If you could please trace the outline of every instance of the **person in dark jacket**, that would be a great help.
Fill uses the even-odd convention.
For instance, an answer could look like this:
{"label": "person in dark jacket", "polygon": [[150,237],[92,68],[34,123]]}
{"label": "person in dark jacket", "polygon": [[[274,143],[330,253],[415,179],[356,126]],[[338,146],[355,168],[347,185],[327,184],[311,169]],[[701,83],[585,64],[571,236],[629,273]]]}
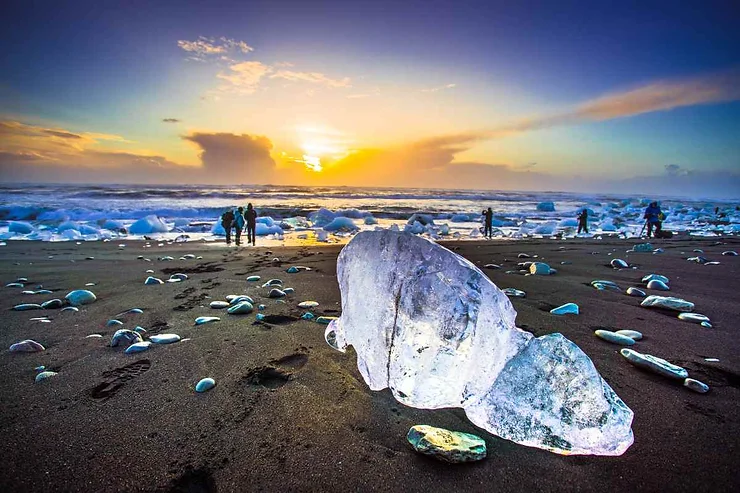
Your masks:
{"label": "person in dark jacket", "polygon": [[487,210],[483,210],[482,213],[485,219],[485,223],[484,236],[490,238],[492,237],[492,224],[493,214],[492,209],[490,206]]}
{"label": "person in dark jacket", "polygon": [[231,244],[231,230],[233,226],[234,216],[233,210],[229,209],[229,210],[223,213],[221,217],[221,224],[225,231],[226,237],[226,242],[227,246]]}
{"label": "person in dark jacket", "polygon": [[588,234],[588,210],[584,208],[578,216],[578,229],[577,233],[580,234],[582,231]]}
{"label": "person in dark jacket", "polygon": [[252,243],[254,247],[256,243],[255,233],[256,229],[256,224],[257,214],[251,203],[249,203],[244,216],[246,221],[248,238],[248,243]]}
{"label": "person in dark jacket", "polygon": [[[663,214],[657,202],[653,202],[646,208],[644,216],[647,226],[647,235],[648,239],[652,235],[658,238],[661,234]],[[653,228],[655,231],[653,234]]]}
{"label": "person in dark jacket", "polygon": [[235,218],[233,223],[235,230],[235,241],[237,246],[240,246],[241,236],[245,226],[244,209],[240,206],[235,214]]}

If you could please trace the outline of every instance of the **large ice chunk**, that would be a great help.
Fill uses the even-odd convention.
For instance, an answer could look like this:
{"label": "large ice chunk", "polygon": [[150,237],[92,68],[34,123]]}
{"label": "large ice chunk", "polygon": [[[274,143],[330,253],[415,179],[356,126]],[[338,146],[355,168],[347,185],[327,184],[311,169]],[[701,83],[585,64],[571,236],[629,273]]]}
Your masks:
{"label": "large ice chunk", "polygon": [[340,253],[337,270],[342,299],[342,315],[327,328],[327,341],[340,350],[354,345],[359,370],[371,389],[380,390],[389,387],[398,402],[417,408],[463,407],[473,423],[505,439],[563,454],[621,455],[632,443],[632,412],[601,377],[588,357],[576,345],[557,333],[537,338],[515,326],[516,313],[507,296],[470,262],[441,246],[411,234],[386,231],[360,232]]}

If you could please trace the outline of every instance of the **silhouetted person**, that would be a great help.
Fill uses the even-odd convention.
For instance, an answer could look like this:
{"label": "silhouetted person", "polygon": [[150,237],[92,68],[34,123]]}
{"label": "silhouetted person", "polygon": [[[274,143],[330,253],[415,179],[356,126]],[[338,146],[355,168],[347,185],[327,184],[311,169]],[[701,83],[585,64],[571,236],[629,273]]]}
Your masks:
{"label": "silhouetted person", "polygon": [[[662,226],[662,212],[657,202],[653,202],[646,208],[644,216],[647,226],[647,238],[651,237],[651,234],[656,237],[660,237]],[[655,229],[654,235],[653,233],[653,229]]]}
{"label": "silhouetted person", "polygon": [[580,234],[583,230],[583,232],[588,233],[588,210],[584,208],[578,216],[578,221],[579,221],[578,225],[578,229],[577,233]]}
{"label": "silhouetted person", "polygon": [[490,238],[492,237],[492,226],[493,212],[490,206],[487,210],[483,210],[482,213],[485,218],[485,223],[484,236]]}
{"label": "silhouetted person", "polygon": [[221,217],[221,224],[225,231],[226,237],[226,241],[227,247],[231,242],[231,230],[233,226],[234,219],[234,215],[233,210],[229,209],[229,210],[225,212]]}
{"label": "silhouetted person", "polygon": [[235,230],[235,241],[237,246],[240,246],[241,236],[245,226],[244,209],[240,206],[235,214],[235,218],[233,223]]}
{"label": "silhouetted person", "polygon": [[251,203],[249,203],[246,210],[245,214],[246,226],[247,224],[248,244],[250,241],[254,247],[256,243],[255,235],[257,214]]}

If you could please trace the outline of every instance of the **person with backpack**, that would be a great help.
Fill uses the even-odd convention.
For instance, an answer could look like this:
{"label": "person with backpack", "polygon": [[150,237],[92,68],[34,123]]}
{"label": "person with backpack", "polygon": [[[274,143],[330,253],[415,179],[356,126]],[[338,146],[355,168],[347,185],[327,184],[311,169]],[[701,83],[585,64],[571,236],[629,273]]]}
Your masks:
{"label": "person with backpack", "polygon": [[[657,238],[662,237],[661,228],[662,230],[662,222],[665,217],[660,207],[657,202],[653,202],[645,209],[644,218],[646,220],[647,228],[647,236],[649,239],[652,235]],[[655,230],[653,234],[653,229]]]}
{"label": "person with backpack", "polygon": [[244,215],[246,222],[248,239],[248,243],[252,243],[254,247],[256,243],[255,233],[256,229],[256,224],[257,214],[251,203],[248,203],[246,211]]}
{"label": "person with backpack", "polygon": [[222,214],[221,219],[221,224],[225,231],[226,237],[226,243],[228,247],[231,243],[231,230],[233,226],[234,218],[235,218],[232,208]]}
{"label": "person with backpack", "polygon": [[235,238],[236,246],[240,246],[241,236],[245,226],[244,209],[240,206],[236,211],[234,220],[233,224],[235,229]]}

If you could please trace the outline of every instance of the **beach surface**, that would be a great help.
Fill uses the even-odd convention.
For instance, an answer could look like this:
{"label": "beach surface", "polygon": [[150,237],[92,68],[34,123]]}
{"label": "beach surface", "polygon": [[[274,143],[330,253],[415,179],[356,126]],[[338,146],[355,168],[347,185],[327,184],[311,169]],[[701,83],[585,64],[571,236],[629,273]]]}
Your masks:
{"label": "beach surface", "polygon": [[[471,424],[461,409],[420,410],[396,403],[389,391],[371,392],[357,370],[355,352],[339,353],[324,342],[324,325],[301,319],[300,301],[317,300],[316,315],[340,316],[341,307],[335,267],[340,246],[230,248],[197,242],[146,247],[143,241],[64,243],[11,241],[0,249],[0,280],[3,285],[27,277],[25,289],[1,287],[4,314],[0,339],[0,425],[2,432],[0,492],[119,491],[731,491],[740,484],[740,344],[737,332],[740,296],[740,257],[722,256],[723,251],[740,249],[740,239],[679,237],[652,241],[664,253],[625,253],[640,240],[597,239],[453,242],[441,243],[479,266],[498,287],[526,290],[527,298],[513,298],[518,326],[539,336],[559,332],[576,343],[593,361],[602,376],[634,412],[634,444],[620,457],[564,456],[502,440]],[[487,441],[488,458],[476,463],[452,466],[414,452],[405,439],[409,428],[420,423],[477,434]],[[641,299],[589,286],[596,278],[616,281],[624,290],[652,272],[670,277],[670,293],[648,291],[687,299],[712,320],[713,329],[677,319],[676,314],[639,307]],[[632,349],[670,360],[712,388],[708,394],[694,393],[675,382],[629,365],[616,346],[594,336],[593,331],[635,329],[645,335]],[[128,328],[144,327],[148,334],[175,333],[187,340],[131,355],[108,345],[116,328],[105,324],[116,317]],[[74,313],[55,310],[10,311],[14,305],[61,298],[74,289],[92,289],[98,300]],[[230,294],[245,294],[266,305],[267,323],[255,323],[255,314],[231,315],[207,305]],[[506,274],[524,260],[544,261],[559,270],[552,277]],[[281,303],[269,298],[262,282],[277,277],[296,290]],[[24,339],[37,340],[47,351],[25,354],[8,352],[8,346]],[[580,316],[554,316],[548,310],[570,301],[580,305]],[[181,283],[143,285],[148,274],[164,279],[177,272],[190,276]],[[216,380],[216,387],[199,395],[194,384],[207,376]],[[33,381],[40,365],[59,374],[38,384]],[[608,263],[620,257],[637,268],[614,270]],[[703,265],[685,260],[700,254],[721,264]],[[39,285],[54,292],[50,295],[21,294]],[[194,326],[198,316],[219,316],[218,322]],[[285,270],[294,264],[312,268],[289,275]],[[144,313],[117,315],[136,307]],[[49,324],[29,319],[48,315]],[[539,258],[518,259],[520,251]],[[251,275],[262,276],[259,282],[245,281]],[[490,263],[501,265],[502,269],[484,269]],[[202,257],[179,261],[186,254]]]}

